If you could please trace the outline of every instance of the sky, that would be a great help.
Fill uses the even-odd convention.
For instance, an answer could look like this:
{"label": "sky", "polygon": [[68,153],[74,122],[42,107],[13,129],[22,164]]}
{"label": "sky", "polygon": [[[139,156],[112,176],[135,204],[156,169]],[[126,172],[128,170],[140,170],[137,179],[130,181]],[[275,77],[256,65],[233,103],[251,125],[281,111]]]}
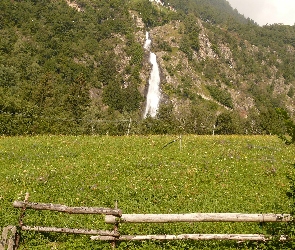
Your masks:
{"label": "sky", "polygon": [[295,25],[295,0],[227,0],[234,9],[236,8],[240,14],[243,14],[247,19],[248,17],[253,20],[261,26],[267,24],[282,23],[288,25]]}

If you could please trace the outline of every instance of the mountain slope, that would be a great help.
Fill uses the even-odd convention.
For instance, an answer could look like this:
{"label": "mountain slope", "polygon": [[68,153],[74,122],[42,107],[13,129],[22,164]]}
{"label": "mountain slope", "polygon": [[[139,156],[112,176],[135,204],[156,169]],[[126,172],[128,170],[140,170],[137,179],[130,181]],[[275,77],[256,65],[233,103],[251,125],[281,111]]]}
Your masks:
{"label": "mountain slope", "polygon": [[[281,126],[275,111],[275,107],[283,107],[293,114],[295,106],[294,102],[295,66],[294,67],[295,26],[273,25],[260,27],[231,8],[227,1],[206,0],[164,1],[160,4],[146,0],[118,1],[81,0],[74,2],[61,0],[56,2],[51,0],[16,2],[5,0],[0,3],[0,34],[2,38],[0,42],[0,134],[63,133],[101,133],[122,134],[126,132],[130,117],[133,121],[133,133],[211,133],[214,128],[216,133],[275,133]],[[148,60],[149,55],[143,48],[146,31],[149,31],[152,41],[152,51],[156,54],[161,73],[161,102],[157,118],[142,119],[151,66]]]}

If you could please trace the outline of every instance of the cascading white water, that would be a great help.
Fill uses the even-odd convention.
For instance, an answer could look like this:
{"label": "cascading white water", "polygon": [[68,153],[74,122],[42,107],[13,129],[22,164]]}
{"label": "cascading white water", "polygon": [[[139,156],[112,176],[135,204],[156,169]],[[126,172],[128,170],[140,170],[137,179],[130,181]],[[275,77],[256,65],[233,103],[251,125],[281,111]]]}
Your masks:
{"label": "cascading white water", "polygon": [[149,34],[150,33],[146,32],[146,40],[144,45],[144,49],[148,50],[149,52],[151,44],[151,39],[149,38]]}
{"label": "cascading white water", "polygon": [[163,7],[164,3],[160,0],[150,0],[150,2],[156,2],[158,4],[162,5]]}
{"label": "cascading white water", "polygon": [[[148,114],[152,117],[155,117],[157,113],[159,105],[160,99],[160,74],[156,56],[155,53],[150,52],[150,63],[152,64],[152,68],[151,73],[149,80],[149,84],[146,101],[146,107],[144,115],[145,118]],[[148,32],[146,32],[146,41],[144,45],[144,48],[149,51],[150,50],[151,42]]]}
{"label": "cascading white water", "polygon": [[144,117],[146,117],[149,113],[151,117],[155,117],[157,113],[160,99],[160,91],[159,87],[160,81],[159,68],[156,60],[156,56],[155,54],[151,52],[150,55],[150,62],[152,65],[152,69],[149,81],[149,85],[148,90],[146,104],[146,108]]}

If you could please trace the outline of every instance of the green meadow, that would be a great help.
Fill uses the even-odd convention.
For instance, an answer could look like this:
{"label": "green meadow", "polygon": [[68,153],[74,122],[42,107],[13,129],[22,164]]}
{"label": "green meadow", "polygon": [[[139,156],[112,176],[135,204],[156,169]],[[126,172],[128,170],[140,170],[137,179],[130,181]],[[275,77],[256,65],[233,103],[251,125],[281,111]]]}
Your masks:
{"label": "green meadow", "polygon": [[[204,212],[275,213],[290,213],[291,209],[286,193],[288,186],[287,176],[293,169],[291,164],[295,162],[293,146],[287,146],[275,136],[212,136],[184,135],[182,139],[170,144],[178,136],[123,136],[119,137],[103,136],[45,136],[23,137],[0,137],[0,226],[17,225],[20,212],[12,206],[14,200],[24,200],[26,191],[30,193],[29,201],[33,202],[54,203],[72,206],[114,207],[115,200],[124,213],[189,213]],[[169,223],[167,224],[122,224],[119,228],[120,234],[156,234],[209,233],[260,233],[269,234],[279,226],[268,223],[263,224],[255,223]],[[91,241],[89,236],[68,235],[53,233],[22,232],[20,249],[111,249],[109,242]],[[25,225],[30,225],[96,229],[112,229],[112,225],[104,224],[104,216],[96,215],[72,215],[55,212],[28,210],[24,218]],[[257,243],[240,243],[224,241],[205,241],[199,242],[187,241],[167,242],[146,241],[142,242],[122,242],[116,246],[120,249],[257,249]]]}

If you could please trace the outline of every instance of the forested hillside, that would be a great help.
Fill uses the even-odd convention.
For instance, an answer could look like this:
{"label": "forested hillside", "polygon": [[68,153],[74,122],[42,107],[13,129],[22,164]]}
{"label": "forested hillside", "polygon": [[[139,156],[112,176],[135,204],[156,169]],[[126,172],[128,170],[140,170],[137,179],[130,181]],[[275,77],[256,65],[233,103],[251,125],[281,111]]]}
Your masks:
{"label": "forested hillside", "polygon": [[[288,26],[277,24],[260,27],[253,21],[241,15],[224,0],[166,0],[159,4],[146,0],[78,0],[74,2],[63,0],[34,0],[20,1],[2,0],[0,6],[0,133],[5,135],[28,134],[103,134],[120,135],[129,132],[135,134],[195,133],[202,134],[212,133],[229,134],[235,133],[262,134],[276,133],[283,128],[275,110],[278,107],[285,109],[293,116],[295,108],[294,98],[295,78],[295,26]],[[157,117],[143,118],[149,76],[151,69],[147,53],[143,47],[146,31],[150,33],[152,41],[152,49],[156,54],[161,73],[161,100]]]}

